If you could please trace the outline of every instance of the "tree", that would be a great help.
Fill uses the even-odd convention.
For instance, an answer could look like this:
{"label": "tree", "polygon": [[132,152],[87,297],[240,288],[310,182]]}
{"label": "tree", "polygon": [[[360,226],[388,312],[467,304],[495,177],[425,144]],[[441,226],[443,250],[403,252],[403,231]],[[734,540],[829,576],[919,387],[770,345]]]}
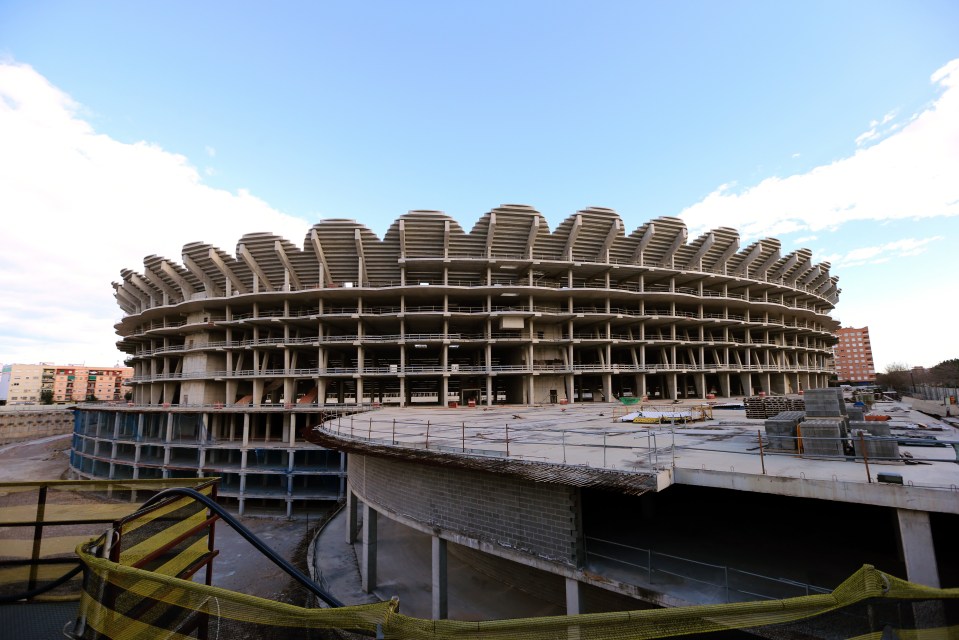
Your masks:
{"label": "tree", "polygon": [[53,391],[49,389],[41,390],[40,397],[40,403],[46,405],[53,404],[53,399],[54,395]]}
{"label": "tree", "polygon": [[911,386],[911,371],[909,366],[905,363],[894,362],[887,365],[885,373],[877,374],[877,383],[884,388],[890,388],[902,393],[907,392]]}
{"label": "tree", "polygon": [[930,380],[932,384],[948,387],[959,387],[959,358],[954,358],[941,362],[930,369]]}

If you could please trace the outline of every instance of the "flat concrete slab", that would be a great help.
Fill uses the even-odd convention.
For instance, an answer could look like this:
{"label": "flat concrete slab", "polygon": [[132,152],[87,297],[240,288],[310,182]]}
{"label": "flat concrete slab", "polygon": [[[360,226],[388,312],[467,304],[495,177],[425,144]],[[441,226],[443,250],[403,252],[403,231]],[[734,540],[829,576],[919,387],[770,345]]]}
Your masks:
{"label": "flat concrete slab", "polygon": [[[792,495],[958,513],[959,464],[952,442],[959,442],[959,428],[912,410],[905,403],[877,403],[873,412],[891,415],[889,424],[893,436],[912,439],[915,443],[899,445],[905,460],[894,462],[872,461],[868,466],[851,455],[825,458],[769,449],[763,419],[748,419],[743,410],[712,408],[711,419],[685,423],[676,421],[657,425],[622,423],[616,419],[638,408],[606,403],[532,406],[386,408],[336,419],[324,424],[325,431],[340,438],[403,449],[426,450],[492,460],[503,459],[651,474],[657,477],[658,491],[676,482],[767,492],[774,485],[760,480],[776,478],[778,485],[811,481],[854,487],[840,492],[812,483],[802,488],[792,487]],[[901,474],[903,484],[894,488],[877,482],[879,471]],[[740,479],[752,477],[761,479],[744,487]],[[692,403],[678,403],[665,408],[681,408]]]}

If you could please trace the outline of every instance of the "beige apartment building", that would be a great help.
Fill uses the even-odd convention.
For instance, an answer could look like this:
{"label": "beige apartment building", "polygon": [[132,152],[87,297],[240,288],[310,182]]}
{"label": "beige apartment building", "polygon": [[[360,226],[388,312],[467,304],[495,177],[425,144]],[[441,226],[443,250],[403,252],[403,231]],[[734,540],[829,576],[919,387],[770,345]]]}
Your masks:
{"label": "beige apartment building", "polygon": [[0,400],[6,400],[8,405],[41,403],[43,391],[52,391],[52,401],[56,403],[67,403],[89,401],[121,401],[130,390],[128,383],[133,374],[132,367],[97,367],[81,365],[57,365],[51,363],[21,364],[4,365],[0,379]]}

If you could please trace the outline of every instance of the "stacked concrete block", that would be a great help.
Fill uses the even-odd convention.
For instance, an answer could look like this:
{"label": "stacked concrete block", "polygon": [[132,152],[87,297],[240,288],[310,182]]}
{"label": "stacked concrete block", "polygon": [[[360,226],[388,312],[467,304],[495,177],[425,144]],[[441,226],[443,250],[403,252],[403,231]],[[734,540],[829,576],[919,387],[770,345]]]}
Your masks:
{"label": "stacked concrete block", "polygon": [[807,417],[828,417],[847,416],[847,409],[840,388],[823,388],[821,389],[812,389],[805,392],[805,410]]}
{"label": "stacked concrete block", "polygon": [[864,421],[864,409],[860,407],[853,406],[848,408],[847,411],[848,418],[851,424],[854,421]]}
{"label": "stacked concrete block", "polygon": [[889,425],[883,422],[851,421],[849,425],[857,459],[863,457],[863,445],[865,445],[865,453],[869,460],[876,461],[899,462],[900,456],[898,442],[892,438]]}
{"label": "stacked concrete block", "polygon": [[842,430],[843,423],[838,420],[830,420],[826,419],[812,420],[807,419],[799,425],[801,441],[803,448],[803,454],[809,456],[817,456],[840,457],[845,456],[842,444],[843,435]]}
{"label": "stacked concrete block", "polygon": [[765,430],[768,440],[769,449],[791,451],[797,449],[797,427],[804,418],[804,413],[800,411],[785,411],[765,420]]}
{"label": "stacked concrete block", "polygon": [[753,396],[745,399],[746,417],[753,419],[764,419],[774,417],[785,411],[804,411],[804,401],[801,399],[792,399],[781,396]]}

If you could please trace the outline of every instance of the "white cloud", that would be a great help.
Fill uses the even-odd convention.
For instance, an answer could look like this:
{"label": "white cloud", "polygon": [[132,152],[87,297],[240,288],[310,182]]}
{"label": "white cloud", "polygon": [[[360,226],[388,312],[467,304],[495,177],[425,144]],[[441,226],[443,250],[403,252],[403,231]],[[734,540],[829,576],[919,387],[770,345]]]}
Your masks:
{"label": "white cloud", "polygon": [[886,262],[893,258],[915,256],[925,252],[929,244],[944,239],[943,236],[934,236],[929,238],[917,239],[911,238],[903,239],[876,246],[856,248],[844,254],[835,254],[823,257],[822,259],[831,263],[832,267],[852,267],[870,264],[878,264]]}
{"label": "white cloud", "polygon": [[796,238],[793,242],[796,244],[802,244],[811,242],[817,240],[818,236],[814,235],[804,236],[805,237]]}
{"label": "white cloud", "polygon": [[215,157],[216,155],[216,150],[214,147],[207,145],[206,147],[205,145],[205,150],[206,154],[210,157]]}
{"label": "white cloud", "polygon": [[183,157],[146,142],[124,144],[96,132],[80,115],[80,106],[26,64],[0,63],[0,209],[3,213],[3,232],[0,241],[0,362],[80,362],[111,364],[120,357],[112,347],[116,339],[111,327],[120,316],[110,283],[120,279],[119,272],[125,268],[141,271],[143,257],[154,253],[179,261],[183,244],[203,240],[234,254],[237,241],[246,232],[267,231],[282,235],[301,246],[310,223],[275,210],[246,191],[233,193],[205,186],[197,169]]}
{"label": "white cloud", "polygon": [[[770,177],[755,186],[736,191],[723,184],[699,202],[685,209],[680,215],[690,228],[691,235],[711,228],[717,220],[739,229],[746,239],[803,230],[815,232],[834,228],[853,220],[885,220],[959,215],[959,125],[959,62],[958,58],[936,71],[930,79],[943,89],[932,105],[875,143],[831,164],[817,167],[806,173],[784,177]],[[874,125],[878,127],[891,121],[896,112],[891,112]],[[872,138],[872,129],[858,138],[856,143]]]}

